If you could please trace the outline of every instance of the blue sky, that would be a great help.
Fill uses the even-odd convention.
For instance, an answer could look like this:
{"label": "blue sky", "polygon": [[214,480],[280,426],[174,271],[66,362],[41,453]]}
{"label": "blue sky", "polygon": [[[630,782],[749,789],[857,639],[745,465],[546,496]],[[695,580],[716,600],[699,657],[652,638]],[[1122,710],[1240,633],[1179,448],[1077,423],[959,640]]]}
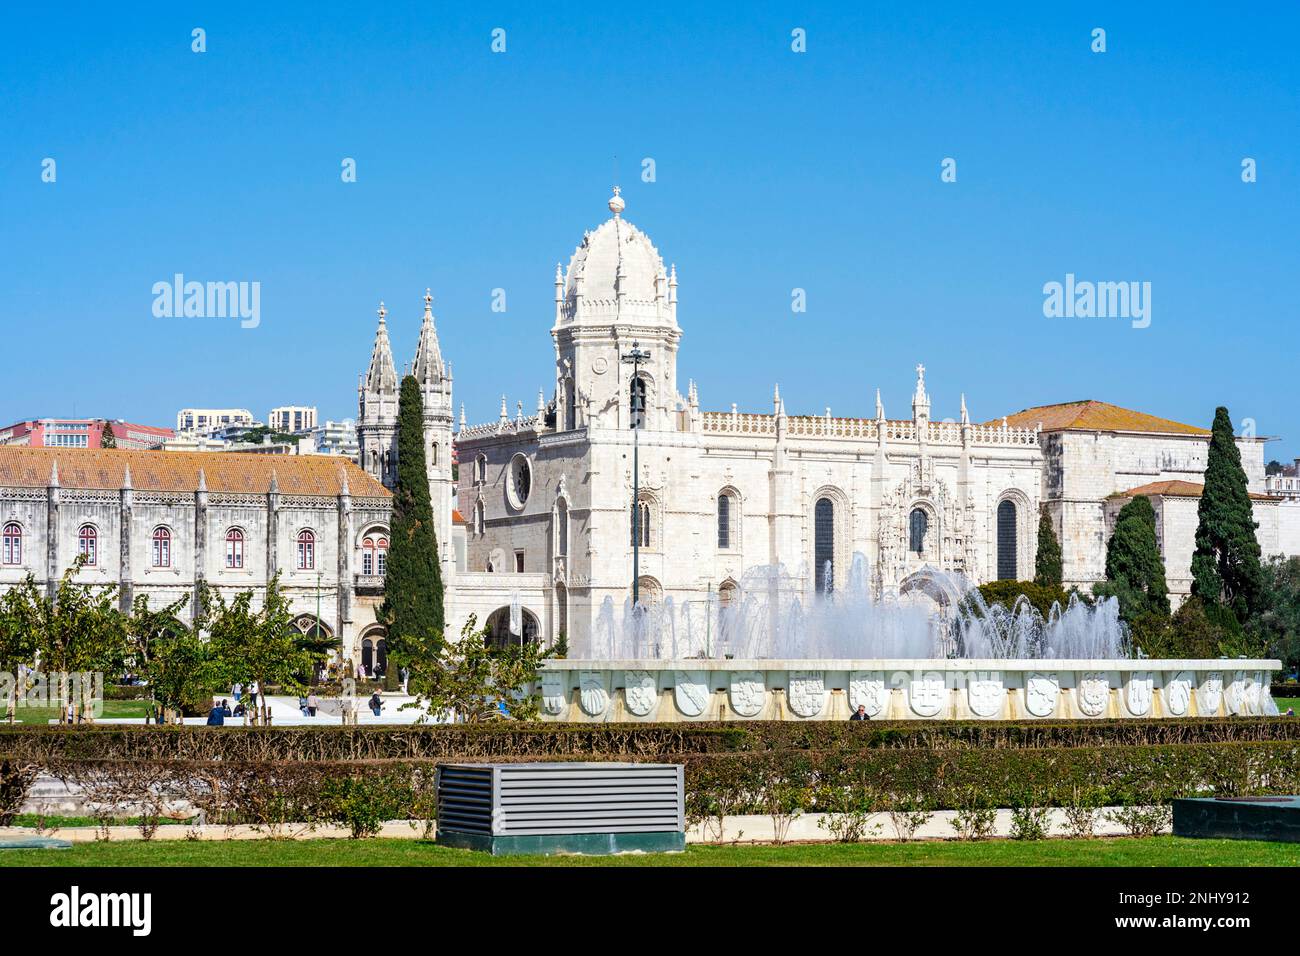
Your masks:
{"label": "blue sky", "polygon": [[[77,414],[171,425],[178,407],[316,404],[326,417],[355,416],[355,383],[369,356],[379,299],[385,299],[399,366],[413,356],[425,286],[433,286],[441,341],[471,422],[495,417],[502,391],[532,410],[539,386],[552,386],[553,267],[603,218],[612,179],[622,182],[629,220],[646,230],[680,275],[681,378],[696,378],[705,408],[767,410],[777,380],[791,412],[872,415],[877,385],[891,417],[906,417],[916,362],[925,362],[936,417],[955,417],[961,391],[978,420],[1038,404],[1094,397],[1207,427],[1218,403],[1274,436],[1268,457],[1300,456],[1300,412],[1295,401],[1300,82],[1296,4],[1262,5],[1240,12],[1193,4],[968,4],[479,6],[318,4],[17,5],[6,10],[0,46],[0,318],[9,355],[0,419]],[[180,272],[190,279],[261,282],[261,326],[242,330],[234,319],[154,318],[152,286]],[[1044,318],[1042,286],[1065,278],[1152,283],[1150,328],[1119,319]],[[342,158],[357,160],[357,183],[340,181]],[[1242,158],[1257,160],[1258,182],[1241,182]],[[192,28],[206,29],[207,53],[191,52]],[[957,182],[940,182],[940,162],[957,160]],[[793,28],[807,30],[807,53],[791,52]],[[790,311],[793,288],[806,289],[807,312]],[[1106,53],[1091,52],[1093,27],[1106,29]],[[506,53],[491,52],[492,29],[506,29]],[[56,159],[57,182],[41,182],[43,158]],[[640,181],[642,158],[655,159],[656,182]],[[492,289],[506,289],[507,312],[492,312]]]}

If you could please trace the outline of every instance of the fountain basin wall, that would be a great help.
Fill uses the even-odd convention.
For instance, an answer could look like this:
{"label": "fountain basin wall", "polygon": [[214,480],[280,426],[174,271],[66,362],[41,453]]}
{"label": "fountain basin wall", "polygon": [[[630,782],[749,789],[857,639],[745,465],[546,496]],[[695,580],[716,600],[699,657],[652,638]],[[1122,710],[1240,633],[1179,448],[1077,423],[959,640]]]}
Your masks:
{"label": "fountain basin wall", "polygon": [[1083,719],[1269,715],[1278,712],[1269,692],[1270,676],[1283,668],[1279,661],[1258,659],[1174,660],[673,660],[547,660],[533,688],[541,697],[543,720],[581,722],[660,722],[740,720],[847,720],[861,703],[872,720],[928,719]]}

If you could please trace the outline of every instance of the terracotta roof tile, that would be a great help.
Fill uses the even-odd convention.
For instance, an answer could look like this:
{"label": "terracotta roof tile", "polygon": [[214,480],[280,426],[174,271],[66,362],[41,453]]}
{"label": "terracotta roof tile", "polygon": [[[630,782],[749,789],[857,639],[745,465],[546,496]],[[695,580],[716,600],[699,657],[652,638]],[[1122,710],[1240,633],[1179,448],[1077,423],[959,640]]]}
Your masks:
{"label": "terracotta roof tile", "polygon": [[[1152,482],[1121,492],[1114,493],[1111,497],[1120,498],[1127,498],[1139,496],[1185,497],[1198,498],[1202,496],[1204,489],[1204,484],[1175,479]],[[1249,497],[1256,500],[1274,500],[1271,496],[1257,493],[1250,493]]]}
{"label": "terracotta roof tile", "polygon": [[[1033,407],[1006,416],[1007,423],[1012,426],[1029,427],[1039,424],[1044,432],[1078,430],[1200,435],[1209,436],[1210,430],[1181,423],[1099,401],[1083,401]],[[1001,424],[1001,418],[987,423],[991,425]]]}
{"label": "terracotta roof tile", "polygon": [[309,455],[269,455],[226,452],[183,452],[99,449],[72,449],[0,445],[0,486],[46,487],[56,462],[60,487],[87,489],[120,489],[129,466],[132,487],[139,490],[192,492],[198,489],[200,471],[208,491],[215,492],[267,494],[273,474],[281,494],[338,495],[345,473],[352,496],[386,497],[391,494],[383,485],[348,459],[337,456]]}

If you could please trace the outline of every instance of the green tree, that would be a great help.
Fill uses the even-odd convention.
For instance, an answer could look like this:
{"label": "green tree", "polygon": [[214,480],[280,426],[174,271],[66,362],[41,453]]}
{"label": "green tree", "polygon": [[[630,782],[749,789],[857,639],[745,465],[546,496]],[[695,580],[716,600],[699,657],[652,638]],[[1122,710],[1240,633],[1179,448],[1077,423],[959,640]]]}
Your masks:
{"label": "green tree", "polygon": [[93,715],[88,708],[87,688],[83,682],[80,694],[75,693],[77,681],[97,673],[101,682],[105,673],[120,674],[127,651],[127,618],[117,607],[117,587],[79,584],[73,580],[86,563],[86,555],[80,555],[61,577],[52,596],[39,587],[30,573],[14,590],[15,594],[8,605],[14,616],[13,623],[27,631],[33,638],[41,669],[46,679],[57,681],[57,697],[71,709],[72,720],[90,719]]}
{"label": "green tree", "polygon": [[397,440],[397,480],[394,492],[384,600],[377,613],[378,620],[386,625],[389,662],[387,681],[394,687],[397,665],[410,666],[413,655],[422,652],[430,639],[441,640],[445,625],[443,584],[425,459],[422,400],[417,379],[409,375],[403,379],[400,389]]}
{"label": "green tree", "polygon": [[1198,526],[1195,539],[1196,547],[1192,561],[1192,592],[1207,605],[1222,604],[1232,609],[1238,620],[1243,621],[1259,610],[1263,584],[1260,559],[1261,551],[1255,532],[1256,527],[1246,479],[1228,410],[1221,406],[1216,411],[1209,448],[1203,493],[1198,506]]}
{"label": "green tree", "polygon": [[1281,659],[1290,668],[1300,668],[1300,557],[1286,557],[1278,555],[1262,565],[1263,587],[1259,610],[1247,624],[1248,629],[1267,645],[1267,655]]}
{"label": "green tree", "polygon": [[34,666],[37,642],[34,634],[27,626],[27,617],[23,612],[22,604],[24,596],[20,589],[11,589],[0,596],[0,670],[10,676],[6,696],[6,720],[12,724],[16,718],[17,697],[21,690],[18,681],[21,668]]}
{"label": "green tree", "polygon": [[183,715],[186,704],[210,703],[211,694],[221,685],[221,674],[207,644],[197,632],[202,620],[192,629],[181,620],[179,614],[188,601],[185,597],[156,611],[150,609],[146,595],[136,596],[128,623],[131,658],[128,662],[148,684],[152,698],[163,720],[168,722]]}
{"label": "green tree", "polygon": [[463,628],[459,641],[445,641],[436,635],[413,639],[407,646],[407,665],[410,670],[408,691],[417,698],[414,705],[427,715],[438,715],[453,711],[458,721],[477,722],[499,719],[533,720],[538,716],[541,696],[532,691],[542,662],[554,656],[554,649],[542,649],[539,644],[530,641],[497,649],[486,646],[486,631],[478,629],[475,617],[471,615]]}
{"label": "green tree", "polygon": [[1165,573],[1156,537],[1155,512],[1148,497],[1139,495],[1130,500],[1119,512],[1113,534],[1108,544],[1105,569],[1107,580],[1093,588],[1097,596],[1114,596],[1119,599],[1121,616],[1127,621],[1132,622],[1143,616],[1154,613],[1168,617],[1170,610]]}
{"label": "green tree", "polygon": [[1061,587],[1063,578],[1063,563],[1061,547],[1054,530],[1054,526],[1046,507],[1041,509],[1035,565],[1035,583],[1041,586],[1052,587]]}
{"label": "green tree", "polygon": [[102,424],[102,428],[100,444],[100,449],[116,449],[116,443],[115,436],[111,422],[105,420]]}
{"label": "green tree", "polygon": [[266,698],[268,686],[275,685],[291,694],[302,694],[306,689],[301,677],[312,672],[312,654],[300,645],[301,633],[292,625],[293,615],[281,590],[278,573],[267,585],[261,608],[253,609],[251,592],[240,592],[229,605],[218,595],[205,591],[203,612],[209,633],[210,650],[223,683],[258,684],[258,709],[252,714],[255,722],[265,725],[269,714]]}

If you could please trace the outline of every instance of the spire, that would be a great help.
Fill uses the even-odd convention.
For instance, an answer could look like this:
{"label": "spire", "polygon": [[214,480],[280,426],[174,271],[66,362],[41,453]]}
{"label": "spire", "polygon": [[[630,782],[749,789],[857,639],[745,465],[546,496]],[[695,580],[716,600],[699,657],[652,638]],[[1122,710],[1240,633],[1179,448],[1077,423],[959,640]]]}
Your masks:
{"label": "spire", "polygon": [[340,496],[350,496],[350,488],[346,468],[340,465],[339,471],[340,477]]}
{"label": "spire", "polygon": [[773,401],[774,403],[774,412],[779,415],[782,404],[779,388],[779,382],[774,385]]}
{"label": "spire", "polygon": [[60,482],[59,480],[57,458],[52,463],[51,471],[49,481],[48,483],[50,487],[60,487]]}
{"label": "spire", "polygon": [[278,476],[275,469],[273,467],[268,492],[274,494],[279,492]]}
{"label": "spire", "polygon": [[961,397],[960,412],[962,425],[969,425],[969,417],[964,394],[962,392]]}
{"label": "spire", "polygon": [[371,392],[396,392],[398,382],[385,320],[388,312],[382,300],[377,312],[379,319],[371,359],[364,380],[365,390]]}
{"label": "spire", "polygon": [[422,385],[437,385],[445,375],[431,305],[433,299],[430,289],[426,288],[424,299],[424,310],[422,324],[414,362],[413,374]]}
{"label": "spire", "polygon": [[926,391],[924,378],[925,368],[923,364],[916,365],[917,381],[912,404],[915,421],[928,420],[930,413],[930,400]]}
{"label": "spire", "polygon": [[197,487],[197,491],[202,492],[206,492],[207,488],[204,469],[200,467],[199,471]]}
{"label": "spire", "polygon": [[499,418],[502,423],[508,420],[507,403],[506,395],[502,394],[501,400]]}
{"label": "spire", "polygon": [[875,407],[876,405],[876,420],[883,422],[885,419],[885,413],[880,391],[877,387],[876,392]]}
{"label": "spire", "polygon": [[459,430],[462,431],[467,427],[467,421],[464,403],[462,403],[460,408],[459,425]]}
{"label": "spire", "polygon": [[128,462],[125,467],[122,483],[122,489],[130,489],[133,487],[130,467]]}
{"label": "spire", "polygon": [[537,417],[539,426],[543,423],[545,416],[545,404],[543,390],[539,387],[537,402]]}

